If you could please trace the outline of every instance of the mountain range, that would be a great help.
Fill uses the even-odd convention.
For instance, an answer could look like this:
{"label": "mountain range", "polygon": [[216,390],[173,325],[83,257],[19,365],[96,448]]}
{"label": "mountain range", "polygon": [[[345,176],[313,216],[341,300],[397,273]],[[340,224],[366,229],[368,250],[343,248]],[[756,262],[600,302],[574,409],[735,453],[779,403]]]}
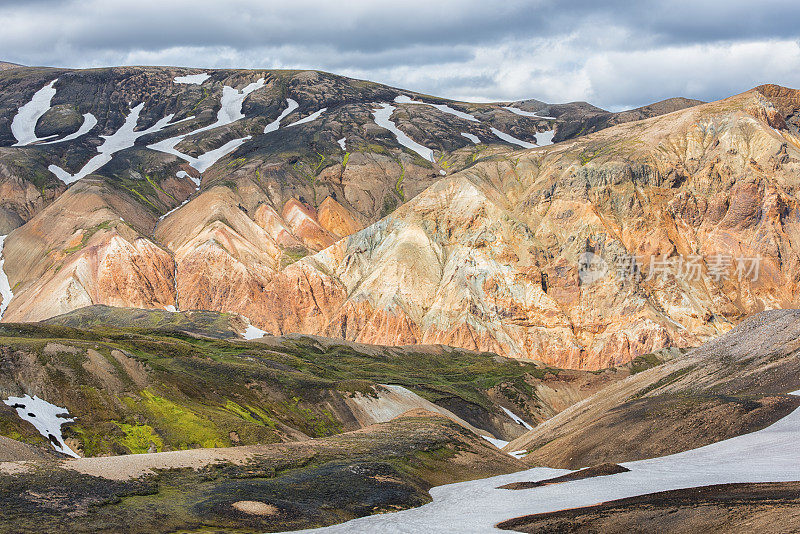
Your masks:
{"label": "mountain range", "polygon": [[[550,269],[539,257],[548,254],[531,220],[496,202],[522,185],[507,181],[525,161],[514,150],[571,138],[614,124],[697,104],[679,99],[616,115],[583,103],[553,106],[537,101],[490,104],[458,103],[315,71],[193,71],[165,68],[119,68],[78,71],[12,66],[0,76],[0,176],[4,271],[9,283],[2,307],[4,321],[38,321],[91,304],[182,310],[201,309],[239,312],[267,333],[312,333],[386,344],[433,342],[541,359],[563,367],[598,368],[594,354],[605,341],[592,340],[569,317],[569,303],[533,295],[512,296],[515,287],[476,287],[459,296],[448,290],[448,278],[496,279],[493,268],[471,268],[466,258],[481,247],[474,236],[452,235],[450,228],[413,230],[406,237],[383,228],[416,223],[404,220],[426,196],[409,205],[421,192],[469,197],[476,186],[451,176],[467,169],[470,176],[498,176],[480,185],[497,191],[479,193],[475,200],[492,213],[484,224],[465,207],[476,228],[468,229],[456,218],[448,223],[477,236],[488,227],[510,226],[525,234],[505,245],[528,249],[511,267],[513,276],[536,277]],[[638,324],[654,340],[642,340],[612,356],[620,362],[667,339],[664,327]],[[542,320],[559,323],[560,334],[541,336]],[[431,242],[404,258],[404,249],[417,239]],[[556,350],[548,358],[543,348],[553,343]],[[466,249],[449,250],[447,239]]]}
{"label": "mountain range", "polygon": [[[668,345],[691,346],[727,330],[750,313],[794,303],[797,254],[790,236],[796,219],[797,91],[767,85],[708,105],[681,98],[614,115],[581,103],[557,106],[536,101],[490,104],[458,103],[314,71],[191,71],[163,68],[123,68],[77,71],[18,67],[0,74],[0,186],[3,190],[4,269],[12,297],[4,306],[4,321],[37,321],[93,304],[161,309],[235,311],[269,334],[307,333],[380,344],[438,343],[532,359],[563,368],[600,369]],[[601,257],[611,271],[623,270],[626,257],[638,257],[642,279],[624,280],[617,275],[583,286],[579,277],[579,256],[588,251]],[[721,253],[760,259],[758,278],[738,281],[732,268],[720,279],[709,262]],[[695,278],[679,278],[675,266],[648,277],[653,259],[701,256]]]}
{"label": "mountain range", "polygon": [[[583,102],[461,102],[313,70],[223,70],[168,67],[46,68],[0,63],[0,502],[0,523],[15,531],[264,532],[329,526],[331,532],[445,528],[477,533],[489,528],[626,532],[635,520],[673,532],[679,517],[694,513],[692,528],[740,527],[736,510],[757,510],[759,528],[769,531],[796,502],[795,456],[785,448],[797,407],[800,246],[800,90],[766,84],[712,103],[679,97],[614,113]],[[741,468],[755,449],[765,450],[760,471]]]}

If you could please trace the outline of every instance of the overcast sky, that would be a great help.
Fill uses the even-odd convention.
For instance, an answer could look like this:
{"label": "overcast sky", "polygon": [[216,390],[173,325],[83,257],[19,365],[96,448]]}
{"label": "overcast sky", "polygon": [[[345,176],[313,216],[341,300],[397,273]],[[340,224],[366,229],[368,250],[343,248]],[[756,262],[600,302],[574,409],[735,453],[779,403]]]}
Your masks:
{"label": "overcast sky", "polygon": [[118,65],[169,65],[229,68],[317,68],[455,99],[485,101],[535,98],[549,102],[584,100],[612,110],[635,107],[675,95],[714,100],[769,82],[800,88],[800,0],[660,0],[505,1],[496,5],[490,0],[321,1],[227,0],[0,0],[0,59],[28,65],[87,67]]}

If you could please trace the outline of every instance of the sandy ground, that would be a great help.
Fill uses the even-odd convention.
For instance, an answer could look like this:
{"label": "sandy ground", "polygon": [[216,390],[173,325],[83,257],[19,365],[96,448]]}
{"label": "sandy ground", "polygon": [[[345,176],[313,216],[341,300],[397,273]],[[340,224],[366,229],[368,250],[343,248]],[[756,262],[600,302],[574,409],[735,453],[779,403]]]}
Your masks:
{"label": "sandy ground", "polygon": [[[306,447],[310,442],[306,441],[265,445],[256,445],[222,448],[196,449],[155,453],[57,460],[36,448],[7,438],[0,437],[0,473],[12,474],[24,472],[36,465],[29,462],[48,458],[59,463],[60,467],[88,475],[114,480],[129,480],[153,473],[157,469],[177,469],[184,468],[201,469],[207,466],[223,462],[238,465],[245,464],[257,455],[280,455],[289,448]],[[417,408],[402,412],[397,416],[420,415],[428,416],[435,415],[447,417],[446,415]],[[359,433],[373,433],[376,427],[368,426],[354,432]],[[386,421],[395,418],[389,416]]]}
{"label": "sandy ground", "polygon": [[270,446],[245,446],[214,449],[198,449],[157,453],[106,457],[84,458],[64,461],[62,467],[85,474],[113,480],[125,480],[152,473],[154,469],[192,468],[199,469],[215,463],[228,462],[240,465],[252,458],[256,453],[270,449]]}

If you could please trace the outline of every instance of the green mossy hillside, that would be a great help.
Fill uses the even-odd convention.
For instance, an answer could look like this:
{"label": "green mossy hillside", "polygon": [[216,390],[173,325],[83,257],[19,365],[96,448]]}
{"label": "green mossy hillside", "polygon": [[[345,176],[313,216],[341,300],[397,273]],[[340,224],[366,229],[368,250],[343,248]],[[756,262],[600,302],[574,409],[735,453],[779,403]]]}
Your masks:
{"label": "green mossy hillside", "polygon": [[[194,311],[196,321],[183,314],[100,308],[91,313],[85,310],[42,324],[7,324],[0,327],[0,387],[9,394],[37,393],[53,403],[67,408],[75,421],[64,426],[64,438],[84,456],[95,456],[292,441],[302,436],[323,437],[358,428],[346,400],[357,394],[373,395],[378,384],[399,384],[431,401],[457,411],[462,407],[466,418],[478,413],[479,426],[485,427],[492,414],[502,413],[488,391],[500,385],[504,396],[521,406],[535,398],[529,382],[545,372],[534,364],[504,359],[494,354],[447,348],[406,348],[368,347],[302,336],[271,338],[263,343],[219,338],[232,333],[231,316]],[[45,441],[11,410],[0,404],[0,435],[40,445]],[[106,326],[113,321],[133,326],[124,328]],[[76,325],[81,328],[63,327],[55,322]],[[207,328],[209,335],[198,334]]]}

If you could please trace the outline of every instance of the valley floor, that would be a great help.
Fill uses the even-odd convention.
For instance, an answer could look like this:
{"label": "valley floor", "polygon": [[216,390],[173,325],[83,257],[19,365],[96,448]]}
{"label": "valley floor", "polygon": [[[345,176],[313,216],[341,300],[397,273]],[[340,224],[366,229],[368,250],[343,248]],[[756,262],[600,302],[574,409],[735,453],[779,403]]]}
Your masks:
{"label": "valley floor", "polygon": [[622,464],[629,472],[562,483],[524,490],[498,489],[502,485],[518,482],[532,482],[557,476],[570,471],[545,468],[536,468],[507,475],[436,487],[430,491],[434,501],[419,508],[394,513],[361,518],[342,524],[306,532],[329,533],[416,533],[425,532],[454,533],[483,533],[495,530],[498,523],[524,515],[587,507],[610,501],[660,492],[722,484],[732,484],[800,481],[800,449],[796,446],[800,432],[800,408],[766,429],[674,455]]}

